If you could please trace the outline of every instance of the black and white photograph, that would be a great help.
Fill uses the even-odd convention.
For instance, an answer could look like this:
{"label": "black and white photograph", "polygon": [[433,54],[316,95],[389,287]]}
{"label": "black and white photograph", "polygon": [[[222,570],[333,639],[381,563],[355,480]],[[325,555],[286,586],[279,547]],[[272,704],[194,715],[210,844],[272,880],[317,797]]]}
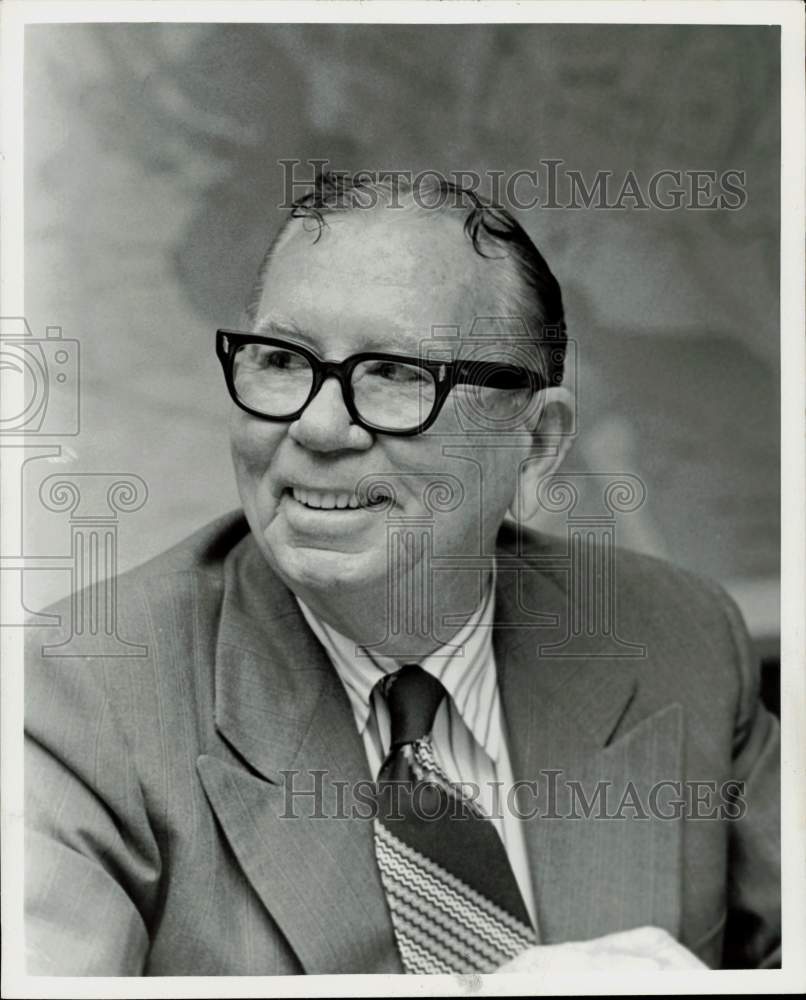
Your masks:
{"label": "black and white photograph", "polygon": [[2,365],[3,996],[286,996],[799,992],[806,987],[803,614],[803,7],[798,3],[46,3],[10,1],[3,12]]}

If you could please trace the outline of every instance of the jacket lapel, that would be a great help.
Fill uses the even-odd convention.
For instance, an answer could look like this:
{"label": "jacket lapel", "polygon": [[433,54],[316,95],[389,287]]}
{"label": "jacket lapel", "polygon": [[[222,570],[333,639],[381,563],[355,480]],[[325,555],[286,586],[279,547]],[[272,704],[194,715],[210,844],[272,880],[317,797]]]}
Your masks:
{"label": "jacket lapel", "polygon": [[402,972],[375,858],[372,823],[362,816],[360,797],[370,778],[361,738],[357,732],[347,696],[336,673],[303,619],[293,598],[274,576],[249,536],[228,561],[215,667],[216,728],[224,741],[211,753],[200,756],[197,766],[205,791],[244,873],[283,932],[307,973]]}
{"label": "jacket lapel", "polygon": [[[345,690],[287,590],[274,576],[249,535],[228,560],[215,666],[216,727],[222,740],[196,763],[205,791],[245,875],[281,929],[307,973],[403,972],[375,859],[372,827],[362,792],[371,778]],[[542,656],[537,649],[563,639],[567,597],[549,576],[503,559],[498,574],[494,644],[504,716],[515,781],[537,783],[519,800],[522,813],[537,809],[539,815],[524,822],[538,912],[538,941],[578,940],[649,922],[678,933],[680,920],[680,820],[636,819],[628,806],[620,818],[565,818],[574,807],[568,782],[576,781],[590,800],[598,781],[610,783],[606,813],[616,811],[630,782],[644,803],[652,785],[681,775],[681,710],[670,704],[622,734],[620,728],[636,692],[635,665],[600,656],[594,638],[584,640],[575,657]]]}
{"label": "jacket lapel", "polygon": [[[526,816],[525,833],[538,913],[538,934],[541,941],[581,940],[648,923],[679,933],[681,821],[640,815],[658,782],[682,777],[681,707],[673,703],[652,714],[622,735],[620,727],[636,694],[635,663],[602,656],[595,637],[582,638],[575,657],[550,657],[544,647],[563,638],[568,611],[566,593],[544,573],[499,569],[494,644],[514,779],[535,784],[521,788],[520,813]],[[523,608],[539,608],[542,616],[555,624],[528,628],[530,616]],[[526,596],[522,576],[529,576]],[[638,798],[638,810],[628,804]],[[586,803],[593,803],[586,818]]]}

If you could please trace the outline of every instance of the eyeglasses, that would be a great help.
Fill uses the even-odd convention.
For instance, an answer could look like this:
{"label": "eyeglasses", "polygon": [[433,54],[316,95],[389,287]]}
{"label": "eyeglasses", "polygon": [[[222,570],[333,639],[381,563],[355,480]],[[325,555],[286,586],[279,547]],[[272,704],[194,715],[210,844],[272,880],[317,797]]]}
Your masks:
{"label": "eyeglasses", "polygon": [[231,397],[240,408],[253,415],[273,421],[290,422],[298,419],[328,377],[338,378],[346,408],[354,423],[370,431],[401,436],[412,436],[424,431],[433,424],[453,387],[462,384],[498,389],[536,392],[546,388],[547,382],[539,373],[529,369],[496,362],[469,360],[440,361],[387,353],[368,352],[353,355],[340,362],[323,360],[310,350],[290,341],[220,328],[217,332],[216,349]]}

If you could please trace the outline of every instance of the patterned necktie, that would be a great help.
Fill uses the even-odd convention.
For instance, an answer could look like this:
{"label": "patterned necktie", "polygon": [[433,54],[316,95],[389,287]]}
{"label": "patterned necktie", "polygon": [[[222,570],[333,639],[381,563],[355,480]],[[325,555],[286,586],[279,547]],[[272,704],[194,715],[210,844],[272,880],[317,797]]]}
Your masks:
{"label": "patterned necktie", "polygon": [[376,854],[402,962],[408,973],[489,973],[534,943],[535,936],[504,847],[492,823],[450,781],[435,760],[430,735],[436,711],[446,692],[439,681],[416,665],[407,665],[382,681],[391,719],[391,747],[378,775],[378,812],[374,827]]}

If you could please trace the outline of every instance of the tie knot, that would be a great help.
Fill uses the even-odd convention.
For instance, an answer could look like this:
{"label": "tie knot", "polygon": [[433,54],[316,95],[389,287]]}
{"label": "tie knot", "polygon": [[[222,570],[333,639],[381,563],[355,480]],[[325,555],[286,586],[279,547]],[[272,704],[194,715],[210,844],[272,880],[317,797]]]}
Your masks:
{"label": "tie knot", "polygon": [[416,664],[406,665],[385,680],[385,693],[390,715],[391,731],[391,749],[424,738],[430,734],[438,707],[445,694],[445,689],[439,681]]}

